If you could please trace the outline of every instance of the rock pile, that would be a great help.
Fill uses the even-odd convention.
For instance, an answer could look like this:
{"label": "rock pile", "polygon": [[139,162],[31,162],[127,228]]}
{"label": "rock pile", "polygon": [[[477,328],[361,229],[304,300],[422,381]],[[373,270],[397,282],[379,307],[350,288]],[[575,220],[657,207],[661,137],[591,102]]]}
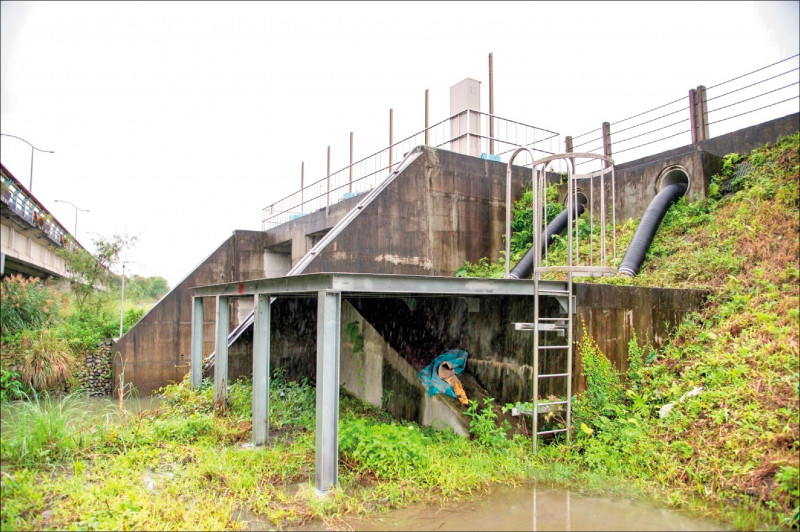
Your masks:
{"label": "rock pile", "polygon": [[113,381],[112,360],[114,355],[113,342],[110,340],[103,340],[95,351],[86,356],[85,365],[81,372],[79,379],[81,384],[88,396],[104,396],[111,395],[114,385]]}

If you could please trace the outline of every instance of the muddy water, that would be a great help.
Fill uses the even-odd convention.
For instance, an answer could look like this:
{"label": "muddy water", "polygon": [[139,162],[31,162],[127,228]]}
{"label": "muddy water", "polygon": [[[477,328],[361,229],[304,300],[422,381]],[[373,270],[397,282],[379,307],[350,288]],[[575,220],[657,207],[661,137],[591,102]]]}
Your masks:
{"label": "muddy water", "polygon": [[444,506],[433,505],[397,510],[366,519],[350,520],[329,528],[320,523],[308,524],[299,530],[424,531],[486,531],[547,530],[688,531],[731,530],[715,522],[692,518],[677,511],[654,507],[648,504],[620,499],[582,496],[563,489],[525,487],[511,488],[505,487],[480,497]]}
{"label": "muddy water", "polygon": [[[109,419],[113,419],[115,415],[119,412],[119,400],[106,396],[104,397],[81,397],[74,405],[79,406],[80,410],[85,410],[88,415],[102,417],[100,416],[109,415]],[[142,411],[154,409],[158,408],[162,400],[160,396],[148,396],[140,398],[129,398],[123,400],[123,407],[126,412],[130,414],[136,414]],[[0,409],[0,418],[3,420],[11,420],[22,403],[14,401]],[[59,406],[59,399],[52,400],[52,406]],[[41,404],[47,404],[45,401],[40,399]]]}

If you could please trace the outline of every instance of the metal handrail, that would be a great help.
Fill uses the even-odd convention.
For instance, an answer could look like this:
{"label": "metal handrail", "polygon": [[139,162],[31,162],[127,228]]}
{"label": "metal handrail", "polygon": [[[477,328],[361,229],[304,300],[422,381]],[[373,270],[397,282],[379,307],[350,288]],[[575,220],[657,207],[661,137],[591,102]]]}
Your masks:
{"label": "metal handrail", "polygon": [[60,247],[68,246],[72,249],[79,245],[70,234],[40,202],[31,194],[11,175],[5,169],[0,175],[0,199],[14,212],[33,226],[37,227],[51,240]]}
{"label": "metal handrail", "polygon": [[[409,136],[381,150],[316,181],[268,206],[263,209],[262,229],[266,230],[311,212],[326,208],[345,199],[367,192],[385,179],[398,165],[404,155],[421,144],[441,149],[452,149],[455,142],[466,136],[476,139],[484,155],[488,153],[491,141],[500,147],[496,156],[501,162],[507,160],[510,153],[515,149],[522,146],[530,147],[533,151],[548,155],[558,151],[559,133],[473,110],[465,110]],[[446,130],[453,120],[465,116],[476,116],[481,122],[480,131],[489,130],[483,126],[491,120],[496,124],[494,138],[469,129],[454,135]]]}

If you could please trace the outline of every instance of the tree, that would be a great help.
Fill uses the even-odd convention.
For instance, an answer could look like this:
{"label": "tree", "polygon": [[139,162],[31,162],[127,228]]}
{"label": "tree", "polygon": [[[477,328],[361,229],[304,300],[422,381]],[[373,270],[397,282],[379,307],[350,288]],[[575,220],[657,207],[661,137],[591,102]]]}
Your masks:
{"label": "tree", "polygon": [[92,240],[95,247],[95,256],[79,246],[66,246],[58,250],[59,255],[65,260],[66,266],[71,275],[69,280],[78,309],[82,311],[90,296],[100,291],[107,291],[116,281],[116,275],[109,269],[118,263],[122,252],[133,245],[137,239],[137,236],[115,235],[109,238],[101,237]]}

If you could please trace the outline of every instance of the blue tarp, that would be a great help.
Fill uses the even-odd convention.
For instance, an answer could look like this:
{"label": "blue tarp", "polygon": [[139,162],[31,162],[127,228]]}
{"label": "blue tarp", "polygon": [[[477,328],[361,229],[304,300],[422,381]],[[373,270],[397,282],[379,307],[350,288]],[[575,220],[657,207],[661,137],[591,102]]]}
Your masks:
{"label": "blue tarp", "polygon": [[445,361],[449,362],[455,373],[458,374],[462,372],[465,367],[468,354],[465,350],[451,349],[437,356],[432,362],[420,371],[418,375],[422,383],[427,389],[429,396],[435,396],[438,392],[454,398],[458,398],[452,386],[438,376],[438,370],[440,365]]}

